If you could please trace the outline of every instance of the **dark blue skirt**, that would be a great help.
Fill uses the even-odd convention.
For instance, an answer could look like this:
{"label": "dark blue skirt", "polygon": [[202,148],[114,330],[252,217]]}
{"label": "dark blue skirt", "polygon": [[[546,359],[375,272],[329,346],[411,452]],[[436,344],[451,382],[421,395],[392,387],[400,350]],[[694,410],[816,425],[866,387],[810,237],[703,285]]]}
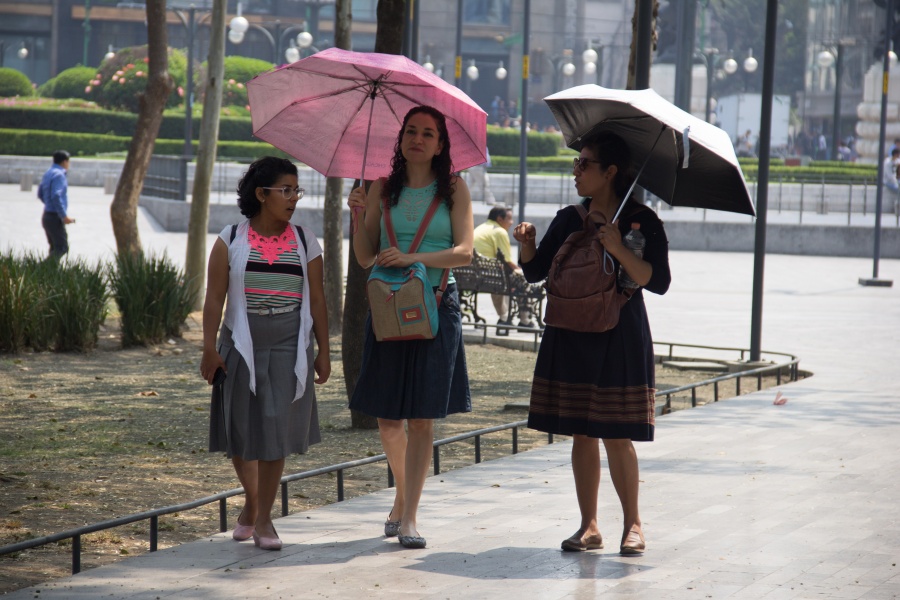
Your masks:
{"label": "dark blue skirt", "polygon": [[443,418],[450,414],[472,411],[461,325],[460,310],[456,285],[449,284],[439,310],[439,328],[437,336],[431,340],[390,341],[377,342],[372,328],[370,314],[366,320],[365,342],[361,372],[349,408],[374,417],[394,420],[407,419],[430,419]]}

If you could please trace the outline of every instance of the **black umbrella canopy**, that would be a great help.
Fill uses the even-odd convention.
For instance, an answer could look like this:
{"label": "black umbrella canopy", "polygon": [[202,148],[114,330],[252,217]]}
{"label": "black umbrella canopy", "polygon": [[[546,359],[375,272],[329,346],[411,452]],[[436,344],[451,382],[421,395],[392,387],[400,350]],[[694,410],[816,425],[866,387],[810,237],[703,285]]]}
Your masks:
{"label": "black umbrella canopy", "polygon": [[548,96],[545,100],[559,124],[569,147],[580,150],[583,141],[601,131],[614,131],[627,142],[631,150],[636,171],[644,167],[638,184],[672,205],[711,209],[755,216],[755,209],[729,137],[724,131],[676,107],[651,90],[613,90],[594,85],[582,85]]}

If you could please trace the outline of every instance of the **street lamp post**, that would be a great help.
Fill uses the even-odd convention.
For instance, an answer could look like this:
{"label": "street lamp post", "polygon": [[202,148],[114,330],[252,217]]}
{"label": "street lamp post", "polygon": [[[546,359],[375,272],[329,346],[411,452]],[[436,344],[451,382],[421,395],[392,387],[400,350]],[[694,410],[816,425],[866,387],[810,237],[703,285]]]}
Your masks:
{"label": "street lamp post", "polygon": [[582,53],[582,57],[583,67],[585,75],[595,75],[595,84],[602,85],[602,73],[603,45],[598,40],[595,47],[593,40],[588,42],[588,47]]}
{"label": "street lamp post", "polygon": [[557,57],[552,60],[554,68],[554,92],[559,91],[562,87],[563,77],[571,77],[576,72],[576,67],[572,61],[573,53],[572,49],[564,49],[562,55]]}
{"label": "street lamp post", "polygon": [[702,51],[697,53],[697,56],[703,58],[706,68],[706,76],[707,80],[706,84],[705,115],[706,122],[711,123],[712,111],[712,85],[714,78],[714,73],[719,54],[718,48],[706,48]]}
{"label": "street lamp post", "polygon": [[832,125],[832,141],[829,158],[834,161],[841,138],[841,103],[843,64],[843,51],[845,47],[855,45],[855,39],[842,39],[833,44],[829,45],[817,55],[816,62],[823,69],[835,68],[835,89]]}

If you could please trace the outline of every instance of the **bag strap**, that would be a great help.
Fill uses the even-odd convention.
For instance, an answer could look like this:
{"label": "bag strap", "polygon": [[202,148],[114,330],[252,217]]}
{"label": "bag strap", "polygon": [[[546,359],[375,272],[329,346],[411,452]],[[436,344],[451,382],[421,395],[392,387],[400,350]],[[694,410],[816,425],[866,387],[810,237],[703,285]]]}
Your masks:
{"label": "bag strap", "polygon": [[[440,198],[436,195],[429,206],[418,228],[415,236],[407,251],[410,254],[416,251],[424,238],[427,229],[441,203]],[[392,222],[390,209],[388,205],[388,198],[386,194],[382,194],[382,212],[389,243],[393,247],[399,248]],[[450,269],[446,267],[443,271],[441,282],[435,295],[438,306],[440,306],[443,294],[446,290],[448,284]]]}
{"label": "bag strap", "polygon": [[[589,217],[589,213],[581,203],[575,205],[577,210],[583,221],[584,232],[592,237],[599,235],[599,230]],[[615,262],[604,246],[603,253],[603,270],[606,275],[612,275],[615,271]],[[606,219],[604,213],[597,213],[602,215]]]}

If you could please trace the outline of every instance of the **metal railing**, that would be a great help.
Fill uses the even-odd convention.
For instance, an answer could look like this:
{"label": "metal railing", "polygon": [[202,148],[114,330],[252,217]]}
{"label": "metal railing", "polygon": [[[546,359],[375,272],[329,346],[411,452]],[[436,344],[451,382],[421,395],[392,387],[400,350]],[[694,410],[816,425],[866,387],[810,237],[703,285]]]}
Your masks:
{"label": "metal railing", "polygon": [[[131,523],[150,520],[149,551],[154,553],[158,548],[159,517],[200,507],[219,502],[219,532],[227,532],[227,498],[245,494],[244,488],[236,488],[189,502],[146,511],[0,547],[0,556],[6,555],[68,539],[72,539],[72,574],[81,572],[82,536]],[[775,371],[779,386],[783,370],[787,369],[791,381],[796,381],[799,373],[799,358],[791,354],[775,352],[763,352],[767,355],[786,357],[788,361],[732,373],[687,385],[655,392],[656,397],[666,396],[666,406],[671,408],[671,396],[676,393],[692,390],[692,406],[696,406],[696,389],[710,384],[714,385],[714,400],[719,401],[719,382],[736,379],[737,396],[740,394],[740,378],[757,377],[757,389],[761,389],[763,373]],[[527,419],[480,429],[433,441],[433,475],[440,474],[440,447],[474,438],[474,460],[476,464],[482,462],[481,439],[484,435],[511,430],[511,454],[518,454],[518,429],[527,426]],[[344,500],[344,470],[386,461],[386,454],[374,456],[284,476],[281,480],[281,513],[284,517],[289,515],[288,494],[288,483],[332,473],[336,474],[337,498],[339,502]],[[668,346],[668,359],[674,359],[674,348],[684,348],[739,352],[742,361],[750,350],[738,348],[654,342],[655,346]],[[394,487],[393,476],[388,465],[387,472],[387,487]],[[554,434],[548,432],[547,439],[551,445],[554,441]]]}

